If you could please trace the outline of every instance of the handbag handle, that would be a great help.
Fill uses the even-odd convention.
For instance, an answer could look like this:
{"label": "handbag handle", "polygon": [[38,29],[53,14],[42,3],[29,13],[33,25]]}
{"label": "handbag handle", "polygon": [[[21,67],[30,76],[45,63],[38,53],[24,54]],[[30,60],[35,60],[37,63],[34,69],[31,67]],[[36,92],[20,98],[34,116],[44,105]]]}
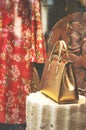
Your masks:
{"label": "handbag handle", "polygon": [[53,49],[52,49],[50,54],[49,61],[51,61],[52,57],[52,56],[57,45],[60,44],[59,52],[58,57],[58,62],[59,62],[61,58],[61,54],[64,47],[64,50],[66,53],[68,59],[69,59],[67,46],[65,42],[66,41],[60,40],[58,41],[57,41],[53,47]]}

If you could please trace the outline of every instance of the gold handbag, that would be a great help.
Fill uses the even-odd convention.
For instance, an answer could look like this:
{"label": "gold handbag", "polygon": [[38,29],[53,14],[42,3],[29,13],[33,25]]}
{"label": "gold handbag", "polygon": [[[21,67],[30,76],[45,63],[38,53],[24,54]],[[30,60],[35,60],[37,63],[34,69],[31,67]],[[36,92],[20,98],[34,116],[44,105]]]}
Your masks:
{"label": "gold handbag", "polygon": [[[58,41],[54,46],[52,50],[49,58],[47,59],[46,59],[43,71],[41,80],[40,85],[41,90],[40,88],[40,90],[41,92],[49,97],[55,101],[59,103],[74,103],[78,102],[79,97],[78,94],[78,90],[74,74],[73,68],[73,64],[72,62],[68,60],[64,60],[62,57],[62,53],[63,53],[62,51],[67,54],[68,57],[68,53],[66,43],[62,40],[60,41]],[[58,51],[56,53],[55,51],[58,47]]]}

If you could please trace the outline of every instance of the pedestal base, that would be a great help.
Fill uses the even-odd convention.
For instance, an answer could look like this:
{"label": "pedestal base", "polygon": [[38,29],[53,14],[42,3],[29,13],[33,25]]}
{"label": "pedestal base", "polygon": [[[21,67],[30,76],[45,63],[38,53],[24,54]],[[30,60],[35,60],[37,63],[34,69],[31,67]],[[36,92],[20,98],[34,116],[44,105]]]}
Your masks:
{"label": "pedestal base", "polygon": [[37,93],[33,93],[28,96],[27,95],[26,104],[26,123],[27,127],[26,130],[86,130],[86,104],[85,100],[86,100],[84,96],[79,95],[79,102],[76,104],[63,104],[61,105],[55,102],[49,98],[39,92],[35,92]]}

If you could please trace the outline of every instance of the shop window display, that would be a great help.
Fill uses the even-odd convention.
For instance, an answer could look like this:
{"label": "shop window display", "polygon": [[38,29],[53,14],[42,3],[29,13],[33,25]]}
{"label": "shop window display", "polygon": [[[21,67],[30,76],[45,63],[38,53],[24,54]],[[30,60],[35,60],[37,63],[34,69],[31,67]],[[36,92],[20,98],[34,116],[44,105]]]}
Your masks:
{"label": "shop window display", "polygon": [[[55,38],[49,39],[50,34],[51,36],[52,34],[54,25],[61,19],[65,16],[65,18],[72,13],[80,12],[85,12],[86,8],[85,1],[77,0],[62,0],[64,1],[58,0],[19,0],[21,1],[15,0],[4,0],[0,1],[0,41],[1,45],[0,50],[0,63],[1,61],[0,68],[2,73],[0,83],[1,84],[0,88],[0,122],[1,122],[0,129],[3,130],[25,130],[25,102],[21,102],[25,100],[25,96],[31,92],[30,82],[31,82],[33,63],[35,63],[35,65],[38,71],[40,79],[42,72],[44,63],[45,55],[45,44],[46,46],[46,53],[48,54],[50,51],[52,46],[55,42]],[[85,56],[86,55],[81,52],[85,48],[85,44],[84,43],[84,47],[79,46],[81,50],[80,51],[78,47],[78,53],[73,56],[77,57],[82,54]],[[75,30],[71,36],[71,38],[75,38],[75,37],[79,38],[79,34],[75,35]],[[84,67],[84,74],[83,72],[84,77],[81,81],[86,80],[85,78],[86,68]],[[55,36],[57,41],[61,35],[57,33]],[[85,43],[85,34],[84,32],[83,38],[82,36],[82,42]],[[62,39],[67,41],[67,40],[62,32]],[[67,25],[72,26],[70,20],[68,20]],[[64,21],[62,25],[62,30],[64,30]],[[30,47],[31,47],[30,53],[28,51],[29,46]],[[82,60],[85,67],[86,62]],[[36,44],[35,45],[34,43],[34,38],[36,42]],[[44,36],[43,38],[42,32],[43,30]],[[6,73],[7,70],[9,70],[9,73]],[[30,59],[29,59],[28,55],[30,54]],[[15,11],[15,18],[14,15],[14,9]],[[40,18],[40,17],[42,17],[42,22]],[[41,21],[43,26],[42,28],[41,24]],[[77,62],[81,67],[83,65],[81,65]],[[20,45],[21,47],[23,49],[20,49]],[[18,81],[19,83],[21,85],[18,85]],[[30,44],[30,42],[33,43],[33,44]],[[6,4],[8,5],[10,6],[6,6]],[[57,25],[58,29],[59,25]],[[69,33],[67,36],[69,37]],[[81,39],[79,39],[79,43],[80,41]],[[19,95],[18,97],[15,95]],[[12,108],[10,111],[10,107]],[[41,16],[43,15],[44,17]],[[3,31],[3,36],[2,34]],[[4,60],[7,59],[6,61]],[[79,71],[81,70],[80,68]],[[26,73],[29,72],[31,73]],[[16,103],[15,101],[16,98]],[[7,109],[2,109],[5,108]],[[24,109],[24,114],[23,112]]]}

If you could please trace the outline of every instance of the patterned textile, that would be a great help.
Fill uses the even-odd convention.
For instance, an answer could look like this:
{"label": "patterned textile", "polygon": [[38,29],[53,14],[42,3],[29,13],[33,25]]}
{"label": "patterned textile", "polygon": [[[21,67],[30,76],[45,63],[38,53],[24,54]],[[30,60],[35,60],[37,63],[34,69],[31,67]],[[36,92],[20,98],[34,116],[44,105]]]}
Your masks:
{"label": "patterned textile", "polygon": [[[30,86],[31,80],[33,67],[32,62],[43,63],[46,56],[45,49],[44,38],[42,32],[41,24],[40,5],[40,0],[30,0],[28,3],[28,0],[4,0],[0,1],[0,123],[15,124],[21,124],[25,123],[25,105],[26,95],[28,95],[31,91],[31,84]],[[21,11],[22,9],[22,13],[20,13]]]}

